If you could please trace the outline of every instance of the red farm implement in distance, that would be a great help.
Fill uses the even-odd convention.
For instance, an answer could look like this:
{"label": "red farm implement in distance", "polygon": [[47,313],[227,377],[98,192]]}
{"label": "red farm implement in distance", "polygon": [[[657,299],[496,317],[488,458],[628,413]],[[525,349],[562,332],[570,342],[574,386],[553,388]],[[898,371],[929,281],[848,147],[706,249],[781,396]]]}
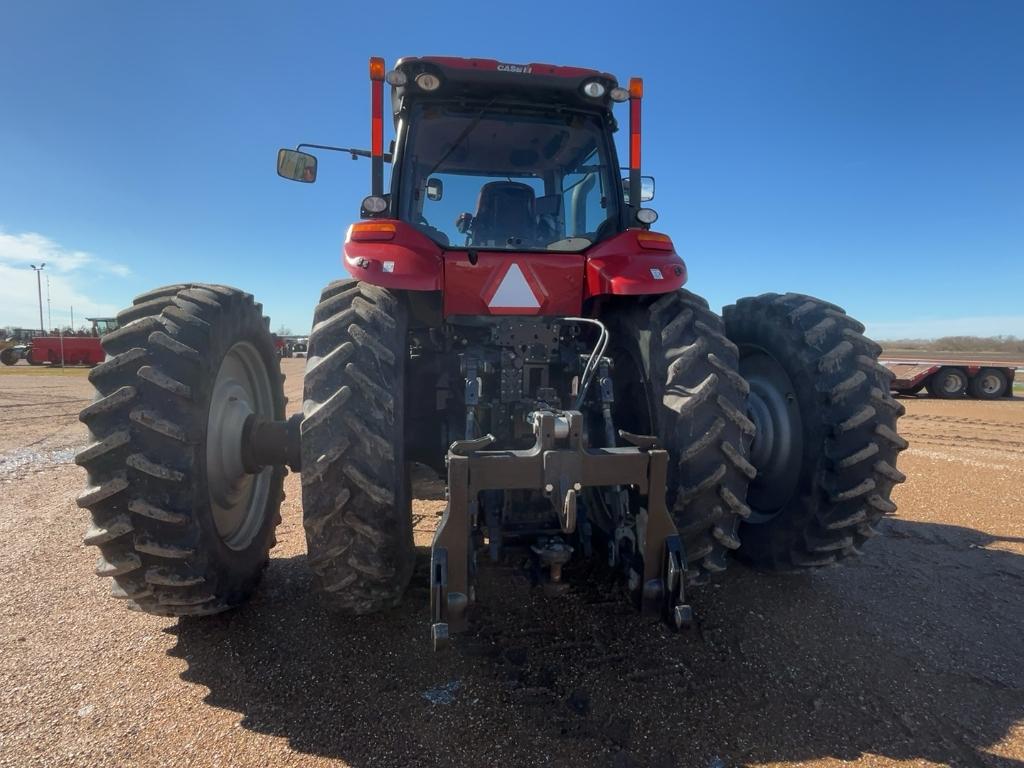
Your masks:
{"label": "red farm implement in distance", "polygon": [[55,365],[81,365],[96,366],[106,358],[101,343],[101,336],[117,329],[117,320],[113,318],[87,318],[92,324],[92,330],[86,334],[50,334],[33,337],[24,358],[32,365],[50,364]]}

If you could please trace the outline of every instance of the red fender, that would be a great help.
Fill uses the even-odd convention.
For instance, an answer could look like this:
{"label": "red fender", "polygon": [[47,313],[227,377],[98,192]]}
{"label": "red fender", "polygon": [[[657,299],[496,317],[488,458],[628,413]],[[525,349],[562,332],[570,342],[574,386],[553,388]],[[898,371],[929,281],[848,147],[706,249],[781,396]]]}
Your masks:
{"label": "red fender", "polygon": [[[443,249],[414,227],[402,221],[391,219],[376,219],[371,222],[360,222],[350,226],[343,249],[342,263],[353,278],[386,288],[393,289],[425,291],[440,291],[443,283]],[[378,234],[360,233],[360,229],[370,224],[379,225]],[[371,237],[375,239],[354,239],[354,229],[356,238]]]}
{"label": "red fender", "polygon": [[[466,250],[445,250],[410,224],[395,219],[373,219],[350,226],[343,249],[343,263],[353,278],[390,289],[444,292],[444,315],[479,315],[498,314],[563,315],[578,314],[585,299],[603,295],[645,295],[666,293],[679,289],[687,280],[686,264],[676,253],[668,235],[633,228],[594,246],[582,253],[529,253],[478,251],[477,263],[470,264]],[[526,281],[533,296],[526,296],[522,306],[499,306],[495,296],[514,264],[516,281]]]}
{"label": "red fender", "polygon": [[685,263],[675,252],[673,244],[667,235],[638,229],[631,229],[590,248],[586,253],[586,298],[603,295],[642,295],[666,293],[679,289],[686,283],[688,277]]}

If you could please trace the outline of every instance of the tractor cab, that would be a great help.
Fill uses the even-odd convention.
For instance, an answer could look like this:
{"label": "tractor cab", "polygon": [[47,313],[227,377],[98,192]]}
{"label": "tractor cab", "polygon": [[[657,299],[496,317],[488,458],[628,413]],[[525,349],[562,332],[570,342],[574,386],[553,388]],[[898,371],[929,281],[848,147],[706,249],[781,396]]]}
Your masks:
{"label": "tractor cab", "polygon": [[[443,292],[443,316],[520,314],[579,315],[589,299],[603,294],[665,292],[685,283],[685,268],[667,236],[647,231],[658,216],[640,205],[654,197],[653,178],[640,176],[640,104],[643,83],[635,77],[626,89],[610,74],[588,69],[540,64],[509,64],[490,59],[403,58],[386,74],[381,59],[371,59],[371,150],[341,150],[371,159],[371,193],[360,206],[363,220],[350,228],[344,249],[344,265],[351,275],[389,288]],[[317,158],[297,150],[279,151],[278,174],[297,181],[315,180]],[[613,138],[617,125],[612,108],[625,101],[630,103],[630,167],[622,178]],[[383,153],[384,83],[390,83],[395,137],[388,154]],[[383,163],[392,163],[389,190],[384,190]]]}
{"label": "tractor cab", "polygon": [[491,60],[416,58],[400,60],[388,77],[392,85],[392,106],[398,134],[391,196],[396,217],[413,225],[443,247],[522,251],[580,251],[627,228],[624,200],[612,135],[615,128],[611,99],[626,100],[629,94],[609,75],[582,69],[537,65],[513,66]]}
{"label": "tractor cab", "polygon": [[103,336],[114,331],[118,328],[118,322],[116,318],[86,318],[92,325],[92,335],[97,336]]}

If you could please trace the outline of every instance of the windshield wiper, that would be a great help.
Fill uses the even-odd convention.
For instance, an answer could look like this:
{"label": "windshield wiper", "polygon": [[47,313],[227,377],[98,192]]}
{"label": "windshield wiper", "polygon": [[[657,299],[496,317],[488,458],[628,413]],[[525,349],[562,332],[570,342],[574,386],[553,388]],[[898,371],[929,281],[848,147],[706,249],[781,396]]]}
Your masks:
{"label": "windshield wiper", "polygon": [[448,158],[461,144],[477,126],[482,119],[487,110],[493,105],[495,99],[492,99],[476,114],[472,120],[460,134],[449,149],[438,161],[426,175],[425,178],[429,179]]}

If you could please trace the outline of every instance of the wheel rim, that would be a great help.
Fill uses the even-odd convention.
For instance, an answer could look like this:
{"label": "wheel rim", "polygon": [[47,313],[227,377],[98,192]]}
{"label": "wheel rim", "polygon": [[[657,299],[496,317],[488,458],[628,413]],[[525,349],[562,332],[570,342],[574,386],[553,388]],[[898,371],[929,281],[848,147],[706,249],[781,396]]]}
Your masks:
{"label": "wheel rim", "polygon": [[942,379],[942,389],[945,394],[955,394],[963,389],[963,382],[960,376],[954,372],[950,372]]}
{"label": "wheel rim", "polygon": [[273,390],[267,369],[258,351],[251,343],[242,341],[232,346],[222,360],[213,388],[207,427],[207,479],[212,512],[218,535],[230,549],[245,549],[262,526],[272,471],[269,466],[256,475],[246,473],[242,457],[242,436],[246,420],[253,414],[268,419],[274,419]]}
{"label": "wheel rim", "polygon": [[983,393],[987,395],[995,395],[1002,389],[1002,382],[999,376],[995,374],[990,373],[982,376],[980,383],[980,388]]}
{"label": "wheel rim", "polygon": [[756,429],[750,451],[750,460],[758,471],[749,488],[748,499],[752,512],[747,522],[760,523],[770,521],[784,508],[795,492],[801,469],[803,433],[799,405],[791,379],[779,363],[763,349],[741,349],[741,373],[751,386],[748,401],[748,414]]}

